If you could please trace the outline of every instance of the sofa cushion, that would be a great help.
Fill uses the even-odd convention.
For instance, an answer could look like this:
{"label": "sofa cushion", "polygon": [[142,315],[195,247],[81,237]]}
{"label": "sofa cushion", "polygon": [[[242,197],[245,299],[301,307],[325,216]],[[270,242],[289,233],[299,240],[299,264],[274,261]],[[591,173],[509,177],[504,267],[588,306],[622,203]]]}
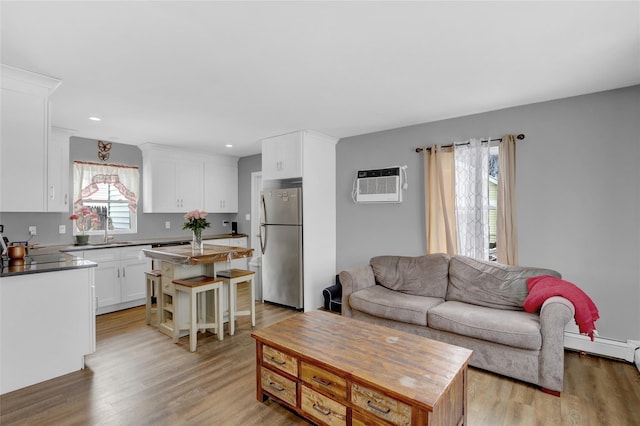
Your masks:
{"label": "sofa cushion", "polygon": [[403,293],[429,297],[444,298],[447,290],[449,267],[449,256],[445,254],[431,254],[417,257],[391,256],[380,256],[372,258],[370,262],[376,281],[385,287]]}
{"label": "sofa cushion", "polygon": [[523,310],[523,304],[528,292],[526,278],[543,275],[561,276],[558,272],[547,269],[506,265],[485,261],[481,261],[464,256],[451,256],[449,263],[449,283],[445,300],[463,302],[500,309]]}
{"label": "sofa cushion", "polygon": [[444,331],[519,348],[531,350],[539,350],[542,345],[539,316],[535,314],[519,311],[501,310],[453,301],[448,301],[431,308],[428,313],[428,323],[430,328]]}
{"label": "sofa cushion", "polygon": [[430,308],[444,302],[443,298],[437,298],[409,295],[399,292],[391,290],[379,285],[377,285],[352,293],[349,297],[349,304],[352,308],[374,316],[423,326],[427,325],[427,312]]}

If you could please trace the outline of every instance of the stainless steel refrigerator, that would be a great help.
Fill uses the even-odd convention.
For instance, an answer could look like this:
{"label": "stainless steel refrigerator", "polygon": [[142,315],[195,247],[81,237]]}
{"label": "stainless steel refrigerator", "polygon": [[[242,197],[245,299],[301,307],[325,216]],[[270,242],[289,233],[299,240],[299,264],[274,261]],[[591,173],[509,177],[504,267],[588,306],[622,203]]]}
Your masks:
{"label": "stainless steel refrigerator", "polygon": [[283,189],[265,189],[261,194],[260,236],[262,256],[262,282],[263,300],[298,309],[303,309],[303,248],[302,193],[300,188],[285,188]]}

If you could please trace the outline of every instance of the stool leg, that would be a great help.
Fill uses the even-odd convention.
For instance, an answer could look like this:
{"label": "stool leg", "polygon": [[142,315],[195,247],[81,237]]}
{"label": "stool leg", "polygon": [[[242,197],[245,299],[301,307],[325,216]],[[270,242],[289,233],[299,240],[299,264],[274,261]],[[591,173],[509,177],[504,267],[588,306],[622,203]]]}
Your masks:
{"label": "stool leg", "polygon": [[180,327],[179,321],[180,317],[179,305],[180,305],[179,301],[180,297],[179,296],[180,292],[176,288],[174,292],[173,299],[173,333],[174,343],[177,343],[179,339]]}
{"label": "stool leg", "polygon": [[215,298],[216,304],[216,309],[218,336],[218,340],[223,340],[224,336],[223,305],[223,289],[222,284],[214,289]]}
{"label": "stool leg", "polygon": [[197,344],[197,334],[198,328],[197,316],[198,312],[197,307],[197,293],[191,290],[190,297],[190,316],[191,320],[190,325],[190,334],[189,338],[190,346],[190,351],[195,353]]}
{"label": "stool leg", "polygon": [[152,289],[151,291],[152,284],[150,279],[146,277],[146,324],[149,325],[151,324],[151,297]]}
{"label": "stool leg", "polygon": [[236,305],[236,297],[237,289],[235,281],[229,279],[229,334],[234,336],[235,332]]}
{"label": "stool leg", "polygon": [[255,327],[255,294],[254,281],[253,276],[252,276],[249,281],[250,291],[250,303],[251,321],[252,327]]}

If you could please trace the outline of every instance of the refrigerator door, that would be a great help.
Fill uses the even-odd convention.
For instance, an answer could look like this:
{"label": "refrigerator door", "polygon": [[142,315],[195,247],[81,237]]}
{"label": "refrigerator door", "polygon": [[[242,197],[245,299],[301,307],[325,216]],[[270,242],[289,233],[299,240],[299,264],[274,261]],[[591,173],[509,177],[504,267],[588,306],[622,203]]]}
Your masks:
{"label": "refrigerator door", "polygon": [[262,268],[263,300],[299,309],[303,309],[303,279],[302,256],[302,226],[276,225],[264,225],[262,229],[263,247]]}
{"label": "refrigerator door", "polygon": [[287,188],[285,189],[272,189],[263,191],[261,201],[261,223],[268,224],[302,225],[301,192],[300,188]]}

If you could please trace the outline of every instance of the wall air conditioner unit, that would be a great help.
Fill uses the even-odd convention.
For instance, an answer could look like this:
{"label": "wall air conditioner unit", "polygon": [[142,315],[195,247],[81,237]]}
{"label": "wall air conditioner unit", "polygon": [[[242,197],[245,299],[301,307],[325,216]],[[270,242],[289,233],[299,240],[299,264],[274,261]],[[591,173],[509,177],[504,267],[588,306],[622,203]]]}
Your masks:
{"label": "wall air conditioner unit", "polygon": [[402,203],[402,196],[401,167],[392,167],[390,168],[358,171],[354,187],[354,201],[357,203]]}

